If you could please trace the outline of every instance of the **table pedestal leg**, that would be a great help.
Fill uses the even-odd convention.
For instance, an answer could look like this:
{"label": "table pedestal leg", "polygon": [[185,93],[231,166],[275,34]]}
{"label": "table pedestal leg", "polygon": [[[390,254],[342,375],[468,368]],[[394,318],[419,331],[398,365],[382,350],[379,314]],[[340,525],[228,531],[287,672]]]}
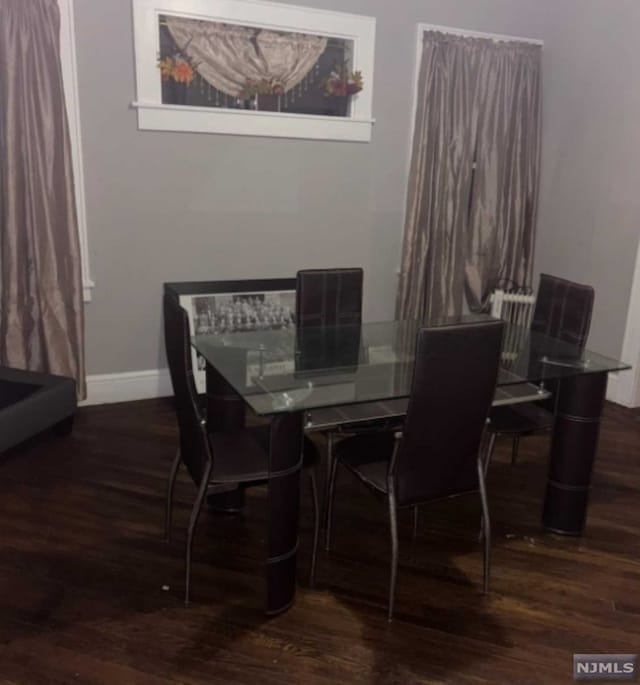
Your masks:
{"label": "table pedestal leg", "polygon": [[296,586],[296,564],[298,540],[300,497],[300,483],[302,464],[303,416],[301,412],[275,415],[271,427],[270,450],[269,506],[268,554],[267,567],[267,614],[276,614],[284,611],[292,605],[295,600]]}
{"label": "table pedestal leg", "polygon": [[[245,430],[246,407],[243,399],[218,372],[213,366],[207,363],[206,375],[207,423],[210,431],[232,432]],[[245,497],[244,489],[234,484],[229,484],[224,486],[217,486],[207,495],[207,505],[216,511],[234,513],[238,512],[244,507]]]}
{"label": "table pedestal leg", "polygon": [[543,513],[543,525],[546,530],[561,534],[578,536],[582,534],[585,525],[592,470],[597,448],[601,417],[607,385],[607,373],[590,373],[563,379],[559,385],[555,422],[552,437],[547,489]]}

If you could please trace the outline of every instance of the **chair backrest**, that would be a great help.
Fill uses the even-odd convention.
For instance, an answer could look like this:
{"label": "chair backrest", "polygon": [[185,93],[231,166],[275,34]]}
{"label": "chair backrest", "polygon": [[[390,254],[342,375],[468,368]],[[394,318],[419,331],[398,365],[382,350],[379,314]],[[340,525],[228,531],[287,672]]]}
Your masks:
{"label": "chair backrest", "polygon": [[363,271],[360,267],[348,269],[320,269],[302,270],[297,273],[296,296],[296,322],[299,329],[311,326],[326,325],[361,324],[362,314]]}
{"label": "chair backrest", "polygon": [[583,347],[586,343],[590,327],[594,298],[594,291],[592,287],[576,283],[560,278],[546,274],[541,274],[537,298],[531,326],[531,330],[543,333],[554,338]]}
{"label": "chair backrest", "polygon": [[[297,273],[296,300],[297,351],[296,360],[296,373],[300,375],[325,369],[329,372],[338,369],[344,371],[357,368],[360,354],[360,327],[362,316],[363,270],[359,268],[348,269],[322,269],[302,270]],[[322,331],[318,330],[318,326],[349,326],[354,328],[331,329]]]}
{"label": "chair backrest", "polygon": [[481,440],[494,395],[498,372],[504,322],[496,320],[484,322],[421,329],[418,335],[412,388],[401,442],[390,467],[390,477],[394,480],[397,505],[404,506],[478,490],[477,461]]}
{"label": "chair backrest", "polygon": [[298,377],[302,377],[319,373],[336,374],[342,374],[356,371],[364,351],[361,345],[361,328],[359,324],[327,329],[323,327],[313,326],[298,328],[296,338],[295,363],[295,372]]}
{"label": "chair backrest", "polygon": [[164,313],[164,335],[166,352],[175,399],[175,406],[178,422],[181,457],[195,483],[200,484],[207,464],[211,462],[212,458],[207,432],[206,424],[200,410],[193,375],[189,323],[187,314],[174,296],[165,293],[163,301]]}

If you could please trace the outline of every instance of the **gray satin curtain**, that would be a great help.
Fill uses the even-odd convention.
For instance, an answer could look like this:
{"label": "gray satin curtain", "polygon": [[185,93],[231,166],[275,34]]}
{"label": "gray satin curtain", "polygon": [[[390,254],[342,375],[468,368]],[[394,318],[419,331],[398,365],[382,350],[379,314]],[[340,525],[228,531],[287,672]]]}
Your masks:
{"label": "gray satin curtain", "polygon": [[504,42],[425,31],[419,78],[416,118],[407,201],[407,212],[396,314],[400,318],[437,318],[461,314],[466,299],[471,310],[480,310],[497,281],[512,281],[520,285],[531,285],[538,183],[540,136],[540,46],[518,42]]}
{"label": "gray satin curtain", "polygon": [[85,396],[84,341],[81,259],[76,216],[71,156],[60,61],[59,31],[60,21],[57,0],[0,0],[0,345],[0,363],[15,367],[76,377],[79,397]]}

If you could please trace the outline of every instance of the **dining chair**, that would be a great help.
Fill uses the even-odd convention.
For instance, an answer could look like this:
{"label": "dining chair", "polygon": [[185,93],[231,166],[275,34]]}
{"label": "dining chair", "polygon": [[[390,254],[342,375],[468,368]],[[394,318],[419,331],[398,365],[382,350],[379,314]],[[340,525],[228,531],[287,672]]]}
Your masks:
{"label": "dining chair", "polygon": [[356,370],[362,351],[360,341],[360,328],[362,313],[363,270],[359,268],[338,268],[334,269],[315,269],[298,271],[296,279],[296,374],[301,375],[338,369],[342,371]]}
{"label": "dining chair", "polygon": [[[541,274],[537,297],[531,323],[530,330],[583,348],[586,343],[590,327],[594,298],[594,290],[591,286],[580,284],[547,274]],[[545,382],[545,389],[551,392],[550,399],[540,402],[494,408],[491,412],[489,428],[490,439],[489,456],[492,452],[496,437],[503,435],[510,436],[512,440],[511,464],[516,464],[521,437],[548,430],[553,427],[555,405],[559,383],[553,380]]]}
{"label": "dining chair", "polygon": [[489,584],[491,535],[489,509],[484,479],[484,456],[481,449],[486,422],[496,387],[504,322],[496,320],[484,322],[424,328],[418,332],[413,378],[406,418],[402,430],[358,435],[347,438],[336,445],[329,490],[326,545],[329,549],[337,468],[342,465],[373,491],[386,495],[389,513],[391,544],[391,559],[388,607],[388,620],[393,617],[398,561],[397,510],[407,508],[413,508],[432,501],[479,492],[482,506],[484,538],[484,592],[488,591]]}
{"label": "dining chair", "polygon": [[362,268],[336,268],[334,269],[311,269],[298,271],[296,281],[296,324],[299,330],[311,326],[334,326],[349,324],[361,324],[362,316],[363,273]]}
{"label": "dining chair", "polygon": [[531,326],[532,330],[577,346],[583,348],[586,344],[590,328],[594,299],[594,291],[593,287],[543,273],[540,277],[538,292]]}
{"label": "dining chair", "polygon": [[[359,357],[367,353],[361,348],[358,328],[362,321],[363,270],[359,268],[302,269],[296,273],[296,318],[298,355],[298,374],[312,370],[317,374],[323,365],[326,369],[337,368],[341,371],[357,368]],[[326,518],[326,505],[335,441],[349,435],[380,431],[397,422],[397,418],[392,418],[381,413],[380,403],[363,403],[353,406],[334,407],[329,410],[318,409],[307,413],[307,432],[322,432],[327,439],[326,483],[324,501]],[[334,337],[327,331],[320,337],[313,331],[320,326],[329,327],[337,326]],[[340,423],[334,423],[337,412],[348,418]]]}
{"label": "dining chair", "polygon": [[[168,479],[165,515],[165,539],[170,542],[174,485],[180,464],[184,464],[197,489],[189,520],[185,553],[185,604],[190,600],[190,582],[193,539],[204,499],[208,492],[226,488],[235,484],[258,484],[269,480],[269,426],[256,426],[233,432],[210,430],[195,388],[190,349],[190,331],[187,313],[172,294],[164,294],[164,334],[167,357],[174,394],[179,433],[179,445]],[[316,468],[319,461],[317,449],[309,439],[305,437],[303,449],[303,463],[310,480],[314,513],[313,557],[317,549],[320,517],[317,490]],[[312,557],[310,584],[314,584],[315,562]]]}

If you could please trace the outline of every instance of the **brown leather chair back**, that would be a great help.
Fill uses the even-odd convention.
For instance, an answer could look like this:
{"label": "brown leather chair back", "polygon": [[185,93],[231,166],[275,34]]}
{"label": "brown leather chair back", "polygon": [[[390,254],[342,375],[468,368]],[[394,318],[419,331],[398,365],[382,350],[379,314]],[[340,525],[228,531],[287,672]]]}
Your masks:
{"label": "brown leather chair back", "polygon": [[492,320],[484,322],[421,329],[418,335],[413,382],[402,439],[389,471],[394,483],[397,505],[401,507],[478,490],[477,460],[482,436],[495,391],[500,358],[504,321]]}
{"label": "brown leather chair back", "polygon": [[586,343],[590,327],[594,298],[594,288],[546,274],[541,274],[539,287],[531,326],[532,330],[569,343],[584,347]]}
{"label": "brown leather chair back", "polygon": [[296,320],[298,328],[323,325],[361,324],[362,313],[363,270],[357,267],[348,269],[322,269],[302,270],[297,273],[296,298]]}
{"label": "brown leather chair back", "polygon": [[187,314],[174,296],[165,293],[163,302],[164,314],[164,335],[166,352],[175,399],[175,406],[179,429],[181,457],[195,483],[199,485],[203,477],[206,465],[212,458],[205,424],[199,408],[198,397],[194,382],[191,358],[189,321]]}
{"label": "brown leather chair back", "polygon": [[[300,374],[324,370],[328,372],[335,370],[344,371],[357,368],[360,352],[360,328],[362,313],[363,270],[359,268],[346,269],[324,269],[302,270],[297,273],[296,302],[297,345],[296,372]],[[319,329],[318,326],[342,326],[338,329]]]}

